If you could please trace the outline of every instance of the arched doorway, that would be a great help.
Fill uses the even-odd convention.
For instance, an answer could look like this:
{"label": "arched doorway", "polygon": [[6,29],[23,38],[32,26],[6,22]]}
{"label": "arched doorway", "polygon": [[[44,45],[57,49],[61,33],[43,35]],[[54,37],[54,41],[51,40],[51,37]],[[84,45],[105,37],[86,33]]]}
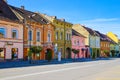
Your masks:
{"label": "arched doorway", "polygon": [[48,60],[50,57],[52,60],[52,49],[46,49],[45,58],[45,60]]}
{"label": "arched doorway", "polygon": [[71,48],[67,47],[66,50],[66,58],[71,58]]}

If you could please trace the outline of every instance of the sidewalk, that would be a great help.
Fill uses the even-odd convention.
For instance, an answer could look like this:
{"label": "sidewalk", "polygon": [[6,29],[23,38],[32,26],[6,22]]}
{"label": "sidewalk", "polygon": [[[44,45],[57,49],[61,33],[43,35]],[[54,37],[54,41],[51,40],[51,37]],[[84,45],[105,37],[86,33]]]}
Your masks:
{"label": "sidewalk", "polygon": [[93,60],[90,58],[85,59],[87,58],[83,58],[79,59],[62,59],[60,63],[58,60],[52,60],[49,62],[46,60],[42,60],[32,61],[32,64],[31,64],[27,61],[12,61],[8,62],[10,61],[4,62],[0,62],[0,69],[9,68],[22,67],[36,66],[46,65],[57,64],[63,64],[67,63],[80,62],[86,62],[90,61],[103,60],[109,60],[112,58],[98,58]]}

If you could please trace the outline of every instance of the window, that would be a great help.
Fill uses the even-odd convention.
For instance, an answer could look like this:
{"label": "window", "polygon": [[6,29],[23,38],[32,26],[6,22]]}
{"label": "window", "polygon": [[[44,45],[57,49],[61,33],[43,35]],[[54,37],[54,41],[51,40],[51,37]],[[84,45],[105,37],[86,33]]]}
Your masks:
{"label": "window", "polygon": [[51,35],[49,31],[48,36],[48,42],[52,41],[51,40]]}
{"label": "window", "polygon": [[66,36],[66,40],[69,40],[69,34],[67,32]]}
{"label": "window", "polygon": [[6,29],[4,28],[0,28],[0,38],[4,38],[6,35]]}
{"label": "window", "polygon": [[18,48],[12,48],[11,51],[11,58],[13,59],[17,59],[18,57]]}
{"label": "window", "polygon": [[17,39],[18,37],[18,31],[14,29],[12,31],[12,38],[13,38]]}
{"label": "window", "polygon": [[74,40],[74,45],[76,45],[76,40]]}
{"label": "window", "polygon": [[71,40],[71,34],[69,34],[69,40]]}
{"label": "window", "polygon": [[58,32],[56,32],[56,40],[58,40]]}
{"label": "window", "polygon": [[66,40],[71,40],[71,34],[67,33],[66,36]]}
{"label": "window", "polygon": [[63,33],[61,32],[60,36],[60,40],[63,40]]}
{"label": "window", "polygon": [[77,40],[77,45],[79,45],[79,40]]}
{"label": "window", "polygon": [[28,35],[28,40],[31,41],[32,41],[32,32],[33,31],[29,30]]}
{"label": "window", "polygon": [[40,36],[41,38],[40,33],[40,31],[37,31],[36,36],[36,40],[39,41],[40,41]]}
{"label": "window", "polygon": [[4,61],[5,55],[5,49],[4,48],[0,48],[0,59],[3,59]]}
{"label": "window", "polygon": [[61,55],[63,53],[63,49],[61,47],[60,49]]}

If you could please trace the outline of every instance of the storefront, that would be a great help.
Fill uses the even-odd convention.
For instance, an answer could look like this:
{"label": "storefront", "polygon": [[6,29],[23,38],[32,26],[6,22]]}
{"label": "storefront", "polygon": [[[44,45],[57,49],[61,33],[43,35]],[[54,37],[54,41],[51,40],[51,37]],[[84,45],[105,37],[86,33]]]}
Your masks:
{"label": "storefront", "polygon": [[11,51],[11,56],[12,60],[14,60],[18,59],[18,48],[12,48]]}
{"label": "storefront", "polygon": [[0,48],[0,60],[4,60],[5,58],[5,48]]}

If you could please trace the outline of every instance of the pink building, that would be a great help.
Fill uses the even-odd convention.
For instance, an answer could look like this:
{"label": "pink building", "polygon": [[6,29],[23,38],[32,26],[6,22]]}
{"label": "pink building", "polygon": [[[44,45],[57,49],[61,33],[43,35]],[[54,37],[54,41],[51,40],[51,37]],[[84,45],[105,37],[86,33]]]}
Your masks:
{"label": "pink building", "polygon": [[0,61],[9,60],[23,59],[23,24],[19,23],[18,19],[14,14],[12,11],[3,0],[2,2],[1,0],[0,5],[2,4],[2,7],[0,9]]}
{"label": "pink building", "polygon": [[86,54],[87,48],[85,46],[85,37],[73,29],[72,32],[72,49],[78,49],[79,50],[79,54],[76,55],[72,52],[71,56],[73,59],[75,55],[75,59],[76,58],[86,58],[87,57]]}

